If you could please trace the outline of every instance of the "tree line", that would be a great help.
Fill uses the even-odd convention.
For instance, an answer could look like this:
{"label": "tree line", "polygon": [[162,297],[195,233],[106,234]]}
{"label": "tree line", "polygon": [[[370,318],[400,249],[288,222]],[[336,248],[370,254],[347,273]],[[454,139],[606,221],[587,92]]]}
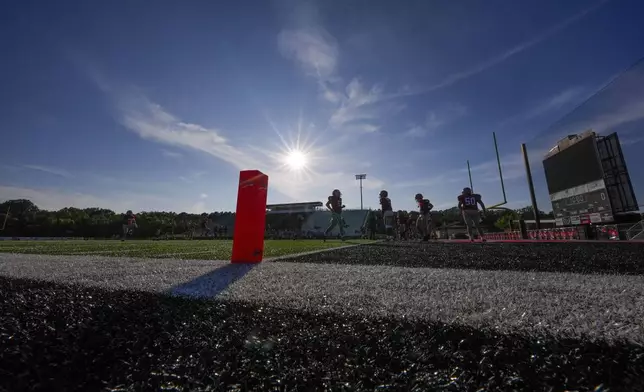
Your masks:
{"label": "tree line", "polygon": [[[0,236],[9,237],[77,237],[108,238],[122,232],[123,213],[101,208],[81,208],[68,207],[55,211],[43,210],[28,199],[7,200],[0,205]],[[146,211],[136,213],[138,228],[134,234],[138,238],[148,238],[156,236],[158,232],[171,235],[179,235],[188,232],[201,223],[203,215],[186,212]],[[532,207],[528,206],[520,209],[512,210],[489,210],[482,223],[490,229],[503,230],[509,228],[510,222],[519,219],[533,219]],[[455,208],[432,212],[433,217],[437,226],[457,224],[461,221],[459,210]],[[268,214],[267,223],[275,229],[288,229],[302,220],[289,215],[277,214]],[[230,227],[234,225],[235,214],[231,212],[213,212],[208,215],[215,226]],[[552,219],[552,214],[540,213],[541,219]],[[404,216],[414,212],[398,211]]]}

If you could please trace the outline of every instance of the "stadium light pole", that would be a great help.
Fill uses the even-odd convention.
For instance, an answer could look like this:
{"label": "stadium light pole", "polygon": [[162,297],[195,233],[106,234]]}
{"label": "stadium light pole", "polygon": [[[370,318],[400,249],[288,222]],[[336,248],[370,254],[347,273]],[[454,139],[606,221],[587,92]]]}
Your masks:
{"label": "stadium light pole", "polygon": [[2,228],[0,228],[0,231],[3,231],[5,229],[6,225],[9,215],[11,205],[9,205],[5,214],[5,217],[3,223]]}
{"label": "stadium light pole", "polygon": [[365,174],[356,174],[355,177],[355,179],[359,181],[360,187],[360,201],[361,205],[360,206],[361,208],[359,209],[363,210],[363,187],[362,183],[364,179],[365,180],[367,175]]}
{"label": "stadium light pole", "polygon": [[521,146],[521,150],[523,157],[524,161],[531,200],[532,204],[535,224],[537,230],[541,229],[539,212],[537,204],[532,175],[531,173],[530,164],[528,156],[526,144],[524,142]]}

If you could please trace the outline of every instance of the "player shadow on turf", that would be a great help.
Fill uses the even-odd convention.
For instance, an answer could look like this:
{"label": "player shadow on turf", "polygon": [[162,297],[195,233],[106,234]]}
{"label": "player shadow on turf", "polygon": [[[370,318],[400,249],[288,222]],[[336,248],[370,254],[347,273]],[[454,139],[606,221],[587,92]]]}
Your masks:
{"label": "player shadow on turf", "polygon": [[210,272],[185,283],[176,286],[168,290],[168,293],[172,295],[202,298],[212,298],[217,296],[227,289],[238,280],[242,278],[254,268],[258,264],[252,263],[246,264],[229,264],[218,268]]}

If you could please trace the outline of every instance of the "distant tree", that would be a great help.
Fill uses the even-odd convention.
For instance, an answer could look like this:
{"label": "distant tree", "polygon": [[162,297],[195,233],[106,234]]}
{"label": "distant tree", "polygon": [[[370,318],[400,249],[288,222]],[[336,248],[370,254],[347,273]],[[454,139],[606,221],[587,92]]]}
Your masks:
{"label": "distant tree", "polygon": [[501,230],[507,230],[512,228],[512,222],[518,219],[519,217],[518,213],[514,211],[506,211],[505,213],[498,217],[498,219],[494,222],[494,226]]}

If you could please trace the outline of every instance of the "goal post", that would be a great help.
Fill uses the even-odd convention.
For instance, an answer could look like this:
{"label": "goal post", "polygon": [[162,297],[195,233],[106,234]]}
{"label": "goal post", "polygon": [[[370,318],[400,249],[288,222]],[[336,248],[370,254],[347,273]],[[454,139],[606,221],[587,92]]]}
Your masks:
{"label": "goal post", "polygon": [[[505,209],[500,206],[507,204],[507,198],[504,183],[503,174],[498,145],[496,134],[495,132],[492,132],[493,138],[494,148],[498,170],[501,190],[503,201],[487,207],[487,209]],[[470,186],[471,189],[474,190],[471,171],[470,161],[467,159],[467,168]]]}

